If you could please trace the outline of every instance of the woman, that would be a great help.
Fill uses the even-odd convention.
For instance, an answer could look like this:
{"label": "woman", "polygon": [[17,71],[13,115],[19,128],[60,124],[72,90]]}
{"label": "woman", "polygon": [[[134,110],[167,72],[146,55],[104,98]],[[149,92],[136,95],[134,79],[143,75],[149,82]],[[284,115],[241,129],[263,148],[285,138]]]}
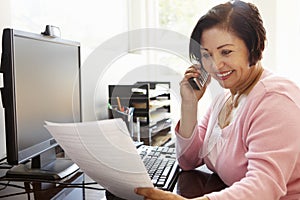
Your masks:
{"label": "woman", "polygon": [[[221,86],[226,89],[225,94],[219,95],[212,103],[206,114],[198,124],[197,117],[197,105],[206,90],[206,85],[198,90],[192,89],[188,79],[198,77],[201,71],[194,66],[188,68],[181,83],[181,95],[182,99],[181,112],[181,118],[176,127],[178,161],[183,170],[190,170],[205,164],[223,180],[229,187],[220,191],[210,193],[195,199],[204,200],[244,199],[275,200],[300,199],[300,91],[298,87],[288,80],[274,75],[262,67],[260,62],[265,45],[266,36],[262,21],[258,10],[253,4],[240,1],[232,1],[213,8],[199,20],[192,33],[190,47],[190,56],[200,62],[211,77],[218,81]],[[156,189],[142,188],[137,188],[136,193],[142,195],[147,199],[186,199],[178,195]]]}

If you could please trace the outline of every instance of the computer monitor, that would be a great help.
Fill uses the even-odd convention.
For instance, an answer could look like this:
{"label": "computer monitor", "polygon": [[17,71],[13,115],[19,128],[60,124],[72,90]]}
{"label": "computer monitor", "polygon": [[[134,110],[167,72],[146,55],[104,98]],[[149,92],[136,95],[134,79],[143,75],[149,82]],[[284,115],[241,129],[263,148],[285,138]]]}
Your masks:
{"label": "computer monitor", "polygon": [[63,178],[71,173],[75,172],[78,168],[71,160],[63,158],[57,158],[56,153],[58,145],[51,135],[44,127],[45,121],[58,122],[81,122],[81,111],[80,72],[80,43],[63,39],[11,29],[3,29],[2,41],[1,71],[4,77],[4,86],[1,90],[3,105],[5,112],[5,121],[7,162],[15,166],[6,173],[8,177],[24,178],[51,179],[58,179]]}

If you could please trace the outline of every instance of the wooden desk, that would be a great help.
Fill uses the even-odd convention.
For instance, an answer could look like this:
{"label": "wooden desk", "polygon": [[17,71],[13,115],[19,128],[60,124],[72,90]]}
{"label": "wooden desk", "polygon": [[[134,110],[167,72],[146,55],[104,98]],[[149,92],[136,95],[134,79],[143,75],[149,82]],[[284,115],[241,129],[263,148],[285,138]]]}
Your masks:
{"label": "wooden desk", "polygon": [[215,191],[219,191],[227,187],[219,177],[217,174],[204,172],[199,170],[193,170],[191,171],[183,171],[179,174],[177,182],[173,191],[175,193],[179,194],[184,197],[189,198],[193,198],[202,196],[205,194]]}
{"label": "wooden desk", "polygon": [[[66,188],[58,187],[54,184],[30,183],[30,187],[36,191],[26,194],[24,188],[17,188],[9,186],[2,190],[3,186],[0,186],[0,196],[12,194],[24,193],[22,194],[4,198],[10,200],[22,200],[26,199],[45,200],[49,199],[58,200],[80,200],[84,199],[93,200],[121,200],[121,199],[112,195],[108,193],[108,194],[103,190],[88,189],[88,186],[95,188],[103,188],[97,184],[90,185],[86,185],[86,188],[78,188],[80,187],[72,188]],[[198,197],[210,192],[214,191],[218,191],[226,187],[226,186],[220,179],[216,174],[212,174],[198,170],[194,170],[190,171],[183,171],[179,174],[177,183],[174,188],[173,192],[181,195],[188,198]],[[79,172],[66,181],[69,183],[78,183],[76,184],[85,183],[90,183],[94,182],[92,179],[86,176],[81,172]],[[23,187],[29,187],[28,183],[20,182],[16,182],[10,181],[10,184],[14,184]],[[0,181],[0,183],[7,183],[7,181]]]}

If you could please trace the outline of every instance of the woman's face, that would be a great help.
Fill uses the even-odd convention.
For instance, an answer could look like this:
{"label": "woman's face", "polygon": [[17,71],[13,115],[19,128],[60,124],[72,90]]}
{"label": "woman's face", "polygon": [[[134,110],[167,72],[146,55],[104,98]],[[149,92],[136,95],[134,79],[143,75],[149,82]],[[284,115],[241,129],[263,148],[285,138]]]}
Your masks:
{"label": "woman's face", "polygon": [[222,87],[230,89],[232,91],[237,91],[242,90],[244,86],[246,81],[250,76],[256,68],[255,66],[249,67],[249,55],[248,50],[244,42],[234,34],[218,27],[216,27],[203,31],[201,41],[202,46],[201,47],[202,61],[207,72],[209,72],[213,78],[217,80]]}

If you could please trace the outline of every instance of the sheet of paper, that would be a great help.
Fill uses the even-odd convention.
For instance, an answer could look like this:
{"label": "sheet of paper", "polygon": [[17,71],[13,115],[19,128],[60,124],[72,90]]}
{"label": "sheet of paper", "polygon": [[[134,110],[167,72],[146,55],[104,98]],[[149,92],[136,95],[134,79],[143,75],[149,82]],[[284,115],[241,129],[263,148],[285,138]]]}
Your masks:
{"label": "sheet of paper", "polygon": [[134,188],[139,187],[153,187],[151,180],[131,138],[125,123],[120,119],[109,119],[99,121],[76,123],[58,123],[46,122],[45,126],[59,144],[64,150],[70,159],[72,159],[80,168],[85,173],[95,181],[113,194],[119,197],[132,200],[137,199],[143,199],[142,197],[135,194],[134,192]]}

